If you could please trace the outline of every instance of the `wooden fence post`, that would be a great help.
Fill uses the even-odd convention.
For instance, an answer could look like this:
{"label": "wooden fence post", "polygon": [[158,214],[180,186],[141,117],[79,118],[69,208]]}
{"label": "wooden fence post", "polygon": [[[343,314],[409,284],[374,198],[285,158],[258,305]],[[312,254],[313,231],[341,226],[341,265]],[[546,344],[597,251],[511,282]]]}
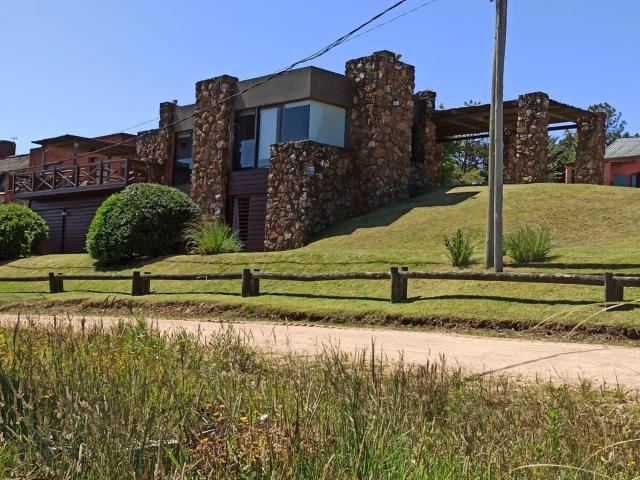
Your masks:
{"label": "wooden fence post", "polygon": [[398,273],[398,267],[390,267],[391,289],[390,296],[391,303],[400,303],[400,279]]}
{"label": "wooden fence post", "polygon": [[132,274],[132,280],[131,295],[134,296],[138,296],[142,295],[142,291],[140,273],[139,271],[134,271]]}
{"label": "wooden fence post", "polygon": [[57,280],[54,273],[49,271],[48,275],[49,279],[49,286],[50,292],[51,294],[56,293],[58,293],[57,286]]}
{"label": "wooden fence post", "polygon": [[[250,296],[259,296],[260,292],[260,279],[255,277],[256,276],[252,275],[250,283],[251,287],[250,292]],[[261,269],[254,269],[253,272],[255,273],[259,273]]]}
{"label": "wooden fence post", "polygon": [[63,278],[63,274],[59,272],[56,279],[56,286],[57,288],[56,293],[59,293],[64,292],[64,285]]}
{"label": "wooden fence post", "polygon": [[149,295],[150,293],[150,283],[151,279],[148,277],[152,274],[149,272],[144,272],[144,276],[142,278],[143,295]]}
{"label": "wooden fence post", "polygon": [[624,293],[624,286],[619,282],[615,279],[613,273],[609,272],[603,274],[604,279],[604,283],[605,303],[612,303],[619,302],[623,301]]}
{"label": "wooden fence post", "polygon": [[251,282],[252,278],[250,269],[242,269],[242,276],[241,297],[247,297],[251,296]]}
{"label": "wooden fence post", "polygon": [[[407,302],[408,298],[408,278],[406,277],[400,277],[400,302],[405,303]],[[400,268],[401,272],[408,272],[408,267],[404,266]]]}

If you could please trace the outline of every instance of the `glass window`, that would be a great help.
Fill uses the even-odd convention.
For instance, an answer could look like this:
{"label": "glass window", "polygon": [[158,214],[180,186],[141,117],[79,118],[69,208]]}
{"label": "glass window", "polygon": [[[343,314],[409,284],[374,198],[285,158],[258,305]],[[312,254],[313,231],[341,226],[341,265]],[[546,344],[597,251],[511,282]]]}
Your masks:
{"label": "glass window", "polygon": [[259,144],[258,149],[258,168],[268,167],[270,163],[270,146],[274,144],[278,143],[278,117],[279,107],[271,107],[269,108],[264,108],[260,110],[259,127],[259,133],[258,140]]}
{"label": "glass window", "polygon": [[311,105],[309,135],[309,139],[325,144],[340,147],[345,147],[346,109],[328,104],[312,101]]}
{"label": "glass window", "polygon": [[235,127],[234,169],[252,168],[255,166],[256,129],[256,115],[254,111],[250,113],[241,113],[237,118]]}
{"label": "glass window", "polygon": [[187,185],[191,183],[191,172],[193,168],[192,149],[192,132],[177,132],[174,143],[174,157],[173,180],[173,185]]}
{"label": "glass window", "polygon": [[310,104],[291,104],[289,105],[285,105],[283,109],[282,126],[281,141],[285,143],[293,141],[309,139],[309,130],[310,108]]}

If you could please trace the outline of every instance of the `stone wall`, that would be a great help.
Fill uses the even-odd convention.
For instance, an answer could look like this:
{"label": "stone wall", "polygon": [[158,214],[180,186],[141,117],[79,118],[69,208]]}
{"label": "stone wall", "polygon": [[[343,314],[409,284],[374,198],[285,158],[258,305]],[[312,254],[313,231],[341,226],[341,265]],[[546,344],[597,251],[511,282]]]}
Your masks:
{"label": "stone wall", "polygon": [[267,208],[265,232],[265,251],[282,250],[302,247],[310,237],[338,221],[351,215],[352,209],[351,199],[352,169],[351,157],[345,150],[311,141],[300,141],[273,145],[271,153],[271,163],[268,179]]}
{"label": "stone wall", "polygon": [[227,75],[201,81],[196,84],[196,99],[195,108],[197,113],[194,119],[193,142],[193,157],[194,163],[192,177],[191,197],[198,203],[204,213],[212,215],[218,215],[224,218],[225,212],[227,176],[230,168],[233,146],[234,104],[233,99],[221,101],[236,92],[238,79]]}
{"label": "stone wall", "polygon": [[516,135],[514,131],[505,128],[503,139],[503,150],[504,154],[503,163],[504,168],[503,171],[503,178],[505,183],[516,183],[516,177],[515,173],[516,163]]}
{"label": "stone wall", "polygon": [[518,111],[516,145],[516,159],[511,174],[512,181],[520,183],[546,182],[548,161],[548,150],[549,96],[541,91],[518,96]]}
{"label": "stone wall", "polygon": [[399,61],[397,55],[388,51],[381,51],[369,56],[351,60],[346,63],[346,76],[353,84],[353,98],[350,121],[349,136],[349,146],[353,154],[354,181],[354,209],[356,213],[362,213],[391,202],[408,198],[409,194],[409,181],[411,166],[411,135],[413,120],[414,67]]}
{"label": "stone wall", "polygon": [[594,114],[577,118],[576,147],[576,154],[575,163],[573,171],[573,179],[575,183],[581,183],[604,184],[604,166],[605,144],[606,131],[605,130],[605,115],[601,113]]}
{"label": "stone wall", "polygon": [[139,132],[136,141],[136,145],[137,157],[143,165],[144,173],[147,182],[152,183],[158,183],[167,185],[171,184],[172,167],[174,143],[175,134],[174,129],[170,124],[175,120],[175,111],[176,105],[171,102],[164,102],[160,104],[160,115],[159,128],[157,129]]}
{"label": "stone wall", "polygon": [[430,118],[429,113],[435,109],[436,93],[432,91],[421,91],[414,94],[414,117],[413,121],[410,182],[410,191],[413,195],[428,187],[439,185],[442,172],[442,158],[436,140],[436,123]]}

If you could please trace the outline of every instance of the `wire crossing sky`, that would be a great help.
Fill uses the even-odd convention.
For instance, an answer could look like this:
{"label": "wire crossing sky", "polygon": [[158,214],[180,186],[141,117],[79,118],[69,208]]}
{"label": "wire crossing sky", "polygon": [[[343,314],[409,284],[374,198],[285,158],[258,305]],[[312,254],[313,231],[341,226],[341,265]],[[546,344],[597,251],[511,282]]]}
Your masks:
{"label": "wire crossing sky", "polygon": [[[17,137],[18,153],[28,152],[32,140],[69,133],[90,136],[112,133],[157,117],[159,102],[177,99],[180,104],[194,103],[195,81],[223,74],[246,78],[268,74],[310,54],[396,2],[387,0],[326,0],[322,2],[301,2],[297,0],[223,2],[216,0],[187,0],[180,2],[138,0],[130,1],[21,0],[0,2],[0,47],[2,71],[0,78],[0,140]],[[640,1],[601,2],[594,0],[510,0],[505,71],[505,100],[530,91],[545,91],[554,99],[582,107],[605,100],[621,111],[631,133],[640,132],[640,96],[637,92],[640,63],[640,31],[636,25],[640,14]],[[416,66],[416,90],[431,89],[438,93],[438,102],[452,108],[470,100],[489,101],[495,6],[487,0],[409,0],[368,27],[366,34],[356,36],[311,63],[343,74],[345,60],[385,49],[402,54],[402,60]],[[405,11],[410,13],[385,24]]]}

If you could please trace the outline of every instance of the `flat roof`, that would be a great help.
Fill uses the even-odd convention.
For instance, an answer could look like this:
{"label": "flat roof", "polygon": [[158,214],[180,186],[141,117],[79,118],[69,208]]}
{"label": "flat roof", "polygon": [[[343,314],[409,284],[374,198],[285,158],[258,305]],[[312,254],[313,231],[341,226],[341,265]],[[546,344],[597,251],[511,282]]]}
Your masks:
{"label": "flat roof", "polygon": [[98,139],[68,134],[59,136],[33,141],[32,143],[44,146],[69,150],[73,150],[74,144],[77,143],[77,152],[85,154],[99,150],[109,156],[124,156],[136,154],[135,135],[127,134],[121,134],[130,137],[126,142],[121,144]]}
{"label": "flat roof", "polygon": [[[440,110],[436,110],[430,113],[431,118],[436,122],[438,138],[442,138],[470,134],[477,134],[489,132],[490,104],[477,105]],[[578,116],[592,115],[586,110],[549,99],[549,124],[569,122],[575,122]],[[517,127],[518,100],[510,100],[503,103],[504,128],[515,131]]]}

